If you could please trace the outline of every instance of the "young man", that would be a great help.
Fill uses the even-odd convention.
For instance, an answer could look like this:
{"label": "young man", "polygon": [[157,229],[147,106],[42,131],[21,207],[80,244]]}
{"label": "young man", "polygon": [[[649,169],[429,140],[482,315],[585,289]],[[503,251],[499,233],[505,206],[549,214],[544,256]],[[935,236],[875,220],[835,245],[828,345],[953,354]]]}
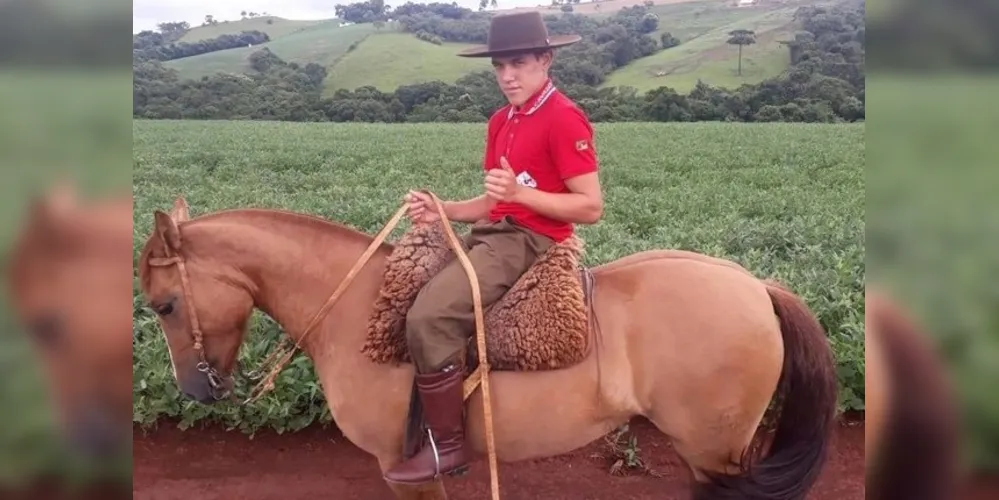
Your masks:
{"label": "young man", "polygon": [[[462,57],[491,57],[498,85],[510,103],[490,117],[484,159],[484,194],[469,200],[443,203],[449,219],[475,224],[466,238],[467,254],[477,274],[484,308],[501,298],[550,246],[573,235],[574,224],[595,224],[602,216],[603,206],[592,128],[585,114],[554,86],[548,75],[554,49],[580,41],[577,35],[549,37],[539,12],[495,16],[491,22],[488,45],[461,52]],[[420,293],[407,317],[407,339],[416,368],[416,381],[432,443],[409,460],[386,472],[386,480],[417,485],[465,467],[469,457],[464,444],[463,409],[464,354],[468,338],[475,333],[472,295],[468,279],[457,258],[435,276]],[[409,192],[409,215],[416,224],[439,220],[430,199],[423,193]]]}

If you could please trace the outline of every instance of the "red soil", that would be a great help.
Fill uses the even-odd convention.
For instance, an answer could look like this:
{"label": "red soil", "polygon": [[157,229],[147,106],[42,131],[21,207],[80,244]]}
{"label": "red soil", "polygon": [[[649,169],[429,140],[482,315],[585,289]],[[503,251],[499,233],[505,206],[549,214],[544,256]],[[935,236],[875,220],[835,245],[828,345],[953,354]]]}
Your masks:
{"label": "red soil", "polygon": [[[282,499],[395,500],[381,479],[375,460],[346,441],[338,431],[315,428],[283,435],[267,432],[250,439],[237,431],[227,432],[218,428],[179,430],[169,423],[146,435],[137,428],[134,435],[133,499]],[[689,499],[687,469],[678,459],[661,433],[644,419],[637,419],[630,428],[638,440],[639,454],[653,474],[637,471],[626,471],[620,475],[610,475],[610,448],[606,442],[598,441],[571,454],[531,462],[499,464],[500,493],[504,500],[536,499],[559,500],[616,499]],[[864,429],[861,423],[844,423],[837,430],[832,446],[830,460],[810,498],[814,500],[858,500],[864,498]],[[489,499],[489,474],[487,462],[483,460],[473,465],[473,471],[468,476],[446,480],[449,499]]]}

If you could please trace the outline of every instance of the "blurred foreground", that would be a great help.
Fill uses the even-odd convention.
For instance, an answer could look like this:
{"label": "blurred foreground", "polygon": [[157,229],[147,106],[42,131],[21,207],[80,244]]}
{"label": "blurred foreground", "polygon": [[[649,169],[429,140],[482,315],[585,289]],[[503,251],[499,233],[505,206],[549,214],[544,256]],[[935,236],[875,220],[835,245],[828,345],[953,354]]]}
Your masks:
{"label": "blurred foreground", "polygon": [[[115,0],[6,0],[0,3],[0,144],[0,406],[0,497],[65,498],[60,492],[74,493],[69,497],[122,498],[130,494],[131,459],[130,392],[131,241],[130,174],[131,132],[127,32],[129,5]],[[94,205],[116,198],[122,200],[119,207]],[[62,179],[74,190],[52,191]]]}
{"label": "blurred foreground", "polygon": [[867,18],[867,38],[869,42],[868,157],[867,269],[868,285],[866,383],[868,500],[999,498],[999,291],[999,174],[994,165],[999,152],[999,108],[989,103],[999,88],[999,33],[993,27],[999,15],[997,3],[972,0],[896,0],[871,3]]}

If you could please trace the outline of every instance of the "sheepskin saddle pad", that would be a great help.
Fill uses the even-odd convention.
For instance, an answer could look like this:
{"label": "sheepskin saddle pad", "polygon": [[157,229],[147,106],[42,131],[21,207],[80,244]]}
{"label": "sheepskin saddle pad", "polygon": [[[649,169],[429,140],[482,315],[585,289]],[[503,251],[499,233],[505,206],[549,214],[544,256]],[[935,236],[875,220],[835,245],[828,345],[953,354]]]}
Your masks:
{"label": "sheepskin saddle pad", "polygon": [[[491,305],[483,304],[483,315],[488,359],[492,370],[525,371],[555,370],[572,366],[584,359],[590,347],[589,334],[592,273],[579,263],[584,241],[574,236],[551,247],[501,298]],[[382,285],[369,320],[366,342],[362,350],[373,361],[381,363],[402,363],[411,362],[405,334],[406,315],[422,287],[449,262],[456,259],[442,225],[438,223],[412,226],[396,243],[387,261]],[[477,347],[474,325],[469,336],[466,364],[471,370],[478,364]]]}

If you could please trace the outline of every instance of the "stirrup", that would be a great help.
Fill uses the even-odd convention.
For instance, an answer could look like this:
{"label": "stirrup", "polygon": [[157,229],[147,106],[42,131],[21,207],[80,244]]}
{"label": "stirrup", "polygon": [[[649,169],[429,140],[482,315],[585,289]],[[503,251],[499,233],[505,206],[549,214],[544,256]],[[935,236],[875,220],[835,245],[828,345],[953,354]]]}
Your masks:
{"label": "stirrup", "polygon": [[440,459],[439,452],[434,439],[433,434],[431,429],[426,429],[429,437],[429,443],[432,449],[433,454],[435,462],[435,473],[433,477],[436,481],[440,476]]}
{"label": "stirrup", "polygon": [[[439,480],[442,474],[441,475],[440,457],[438,449],[434,440],[432,431],[431,429],[427,429],[429,440],[429,444],[431,448],[435,462],[435,473],[433,477],[434,480]],[[466,475],[470,469],[470,465],[466,463],[466,464],[456,467],[452,470],[446,473],[447,476],[452,477],[460,477]]]}

